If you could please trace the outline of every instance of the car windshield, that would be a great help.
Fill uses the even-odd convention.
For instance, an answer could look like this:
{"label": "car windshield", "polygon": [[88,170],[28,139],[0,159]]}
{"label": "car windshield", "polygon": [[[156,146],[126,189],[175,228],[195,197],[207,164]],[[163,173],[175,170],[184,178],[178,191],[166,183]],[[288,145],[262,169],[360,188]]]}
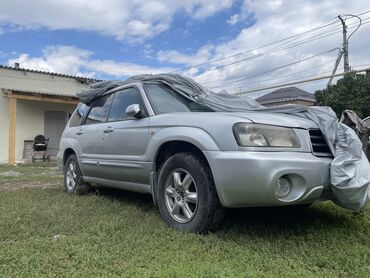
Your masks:
{"label": "car windshield", "polygon": [[145,84],[144,86],[146,93],[153,108],[156,114],[170,113],[183,112],[211,112],[211,110],[182,96],[168,87],[164,85],[154,84]]}

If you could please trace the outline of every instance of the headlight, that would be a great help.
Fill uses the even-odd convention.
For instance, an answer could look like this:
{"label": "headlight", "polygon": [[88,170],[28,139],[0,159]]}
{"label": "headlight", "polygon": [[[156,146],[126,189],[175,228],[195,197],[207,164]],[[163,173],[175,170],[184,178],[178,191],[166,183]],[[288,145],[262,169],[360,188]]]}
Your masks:
{"label": "headlight", "polygon": [[250,147],[276,147],[297,148],[301,146],[295,132],[294,129],[275,126],[265,125],[260,124],[240,123],[236,123],[233,127],[233,131],[236,139],[239,146]]}

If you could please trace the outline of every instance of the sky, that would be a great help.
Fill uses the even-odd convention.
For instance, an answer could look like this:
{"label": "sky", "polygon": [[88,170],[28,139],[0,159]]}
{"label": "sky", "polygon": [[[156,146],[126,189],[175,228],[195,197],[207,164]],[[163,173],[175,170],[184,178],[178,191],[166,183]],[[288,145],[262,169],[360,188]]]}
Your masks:
{"label": "sky", "polygon": [[[330,74],[342,43],[342,30],[338,15],[345,15],[349,35],[355,30],[360,20],[347,14],[354,14],[362,18],[362,25],[349,39],[349,56],[351,69],[370,67],[370,6],[369,0],[321,0],[180,0],[164,0],[160,1],[144,0],[106,0],[102,1],[78,0],[0,0],[0,64],[11,66],[16,62],[20,63],[20,67],[101,79],[125,79],[130,76],[140,74],[176,73],[190,77],[216,92],[225,90],[231,93],[237,93],[317,76]],[[310,92],[326,87],[327,80],[295,85]],[[255,97],[270,90],[248,94]],[[337,71],[343,72],[343,60]]]}

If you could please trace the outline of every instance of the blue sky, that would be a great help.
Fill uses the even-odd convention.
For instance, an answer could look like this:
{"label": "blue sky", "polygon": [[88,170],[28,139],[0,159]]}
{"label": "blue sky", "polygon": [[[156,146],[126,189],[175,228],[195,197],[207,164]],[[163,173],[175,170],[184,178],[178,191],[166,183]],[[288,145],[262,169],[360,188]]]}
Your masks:
{"label": "blue sky", "polygon": [[[152,67],[173,65],[170,61],[159,61],[153,58],[153,53],[174,49],[185,54],[191,54],[204,45],[208,44],[221,43],[230,40],[238,34],[242,28],[253,25],[254,21],[252,16],[234,25],[227,24],[226,22],[232,15],[237,14],[240,10],[240,2],[237,1],[229,7],[205,19],[195,20],[185,13],[180,11],[176,12],[173,16],[170,28],[157,36],[146,40],[145,42],[135,43],[120,41],[111,36],[107,36],[93,31],[69,30],[48,30],[47,28],[29,29],[4,33],[1,37],[1,45],[0,50],[4,53],[0,58],[0,64],[7,64],[9,59],[15,58],[22,53],[27,53],[31,56],[41,56],[45,46],[50,45],[70,45],[93,52],[96,59],[110,59],[132,63],[136,63],[148,65]],[[108,74],[98,73],[97,78],[114,78],[114,76]],[[4,29],[11,28],[6,22],[3,26]]]}
{"label": "blue sky", "polygon": [[[337,53],[337,49],[306,62],[258,77],[248,79],[246,84],[234,84],[222,88],[222,83],[228,83],[242,76],[248,76],[341,46],[341,32],[334,33],[328,37],[287,49],[277,53],[273,53],[277,45],[259,50],[261,45],[332,22],[330,26],[320,31],[330,33],[341,25],[334,20],[338,14],[366,12],[370,8],[366,0],[342,1],[286,0],[268,0],[264,1],[248,0],[195,0],[179,1],[136,0],[132,1],[116,0],[95,1],[79,0],[52,1],[38,0],[22,1],[0,1],[0,64],[9,65],[19,62],[22,67],[86,76],[102,79],[122,79],[135,74],[168,72],[180,69],[179,73],[189,76],[210,87],[215,86],[219,90],[237,91],[306,77],[331,71]],[[355,66],[370,64],[369,52],[366,47],[369,43],[369,25],[364,25],[351,40],[351,51],[350,62]],[[304,86],[312,91],[323,86],[323,82]],[[215,59],[222,61],[199,67],[193,65],[212,61]],[[319,34],[314,32],[300,39],[308,41],[310,37]],[[361,14],[365,23],[370,17],[370,13]],[[354,26],[357,22],[349,17],[348,24]],[[247,53],[234,57],[229,56],[242,52]],[[245,52],[250,48],[259,48],[255,51]],[[246,57],[246,63],[237,61]]]}

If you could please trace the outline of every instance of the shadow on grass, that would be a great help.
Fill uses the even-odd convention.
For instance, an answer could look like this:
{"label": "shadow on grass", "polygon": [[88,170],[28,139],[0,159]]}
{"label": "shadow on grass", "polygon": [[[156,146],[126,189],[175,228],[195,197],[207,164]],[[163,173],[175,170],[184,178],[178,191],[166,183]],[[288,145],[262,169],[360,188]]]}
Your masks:
{"label": "shadow on grass", "polygon": [[[339,229],[347,230],[350,229],[355,229],[354,220],[352,214],[342,209],[337,207],[329,202],[315,204],[308,208],[296,206],[259,208],[247,208],[227,209],[224,220],[216,233],[218,237],[226,239],[231,233],[235,236],[248,234],[257,232],[259,237],[271,237],[272,234],[276,236],[284,236],[288,234],[301,235],[308,233],[319,233],[323,230],[329,231]],[[132,192],[110,188],[98,187],[95,193],[105,198],[119,201],[136,207],[145,212],[153,212],[159,213],[153,203],[151,195]]]}

